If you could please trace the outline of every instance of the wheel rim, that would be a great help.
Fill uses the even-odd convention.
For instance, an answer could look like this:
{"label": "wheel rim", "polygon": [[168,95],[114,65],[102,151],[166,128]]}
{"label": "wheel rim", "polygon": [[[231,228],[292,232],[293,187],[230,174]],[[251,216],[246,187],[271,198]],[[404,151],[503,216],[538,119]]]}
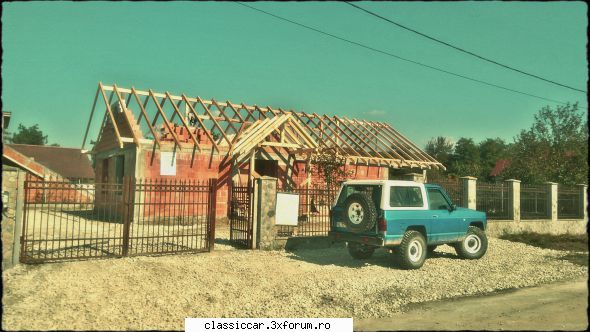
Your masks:
{"label": "wheel rim", "polygon": [[414,262],[418,262],[421,259],[423,250],[422,244],[419,241],[415,240],[410,243],[408,250],[408,254],[410,261]]}
{"label": "wheel rim", "polygon": [[474,254],[478,252],[480,250],[481,246],[481,239],[477,236],[473,234],[470,234],[465,238],[464,243],[465,250],[469,253]]}
{"label": "wheel rim", "polygon": [[357,225],[361,223],[363,221],[364,215],[363,207],[358,203],[353,203],[349,206],[348,213],[349,219],[353,224]]}

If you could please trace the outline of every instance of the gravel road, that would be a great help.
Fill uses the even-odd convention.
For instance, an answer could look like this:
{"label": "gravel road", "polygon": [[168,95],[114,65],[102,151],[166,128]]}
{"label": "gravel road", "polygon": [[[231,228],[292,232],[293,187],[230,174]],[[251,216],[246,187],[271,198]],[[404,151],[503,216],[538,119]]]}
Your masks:
{"label": "gravel road", "polygon": [[420,270],[408,271],[396,269],[391,263],[387,251],[378,251],[367,261],[354,261],[342,247],[317,250],[299,250],[295,252],[239,251],[224,245],[216,245],[217,250],[211,253],[157,257],[138,257],[49,264],[30,266],[21,265],[3,273],[4,283],[3,302],[4,306],[3,325],[4,329],[85,329],[117,330],[126,329],[184,329],[184,317],[351,317],[358,318],[385,317],[407,309],[409,304],[478,294],[587,277],[587,268],[561,259],[567,252],[536,248],[525,244],[490,238],[488,254],[479,261],[459,260],[451,247],[441,246]]}

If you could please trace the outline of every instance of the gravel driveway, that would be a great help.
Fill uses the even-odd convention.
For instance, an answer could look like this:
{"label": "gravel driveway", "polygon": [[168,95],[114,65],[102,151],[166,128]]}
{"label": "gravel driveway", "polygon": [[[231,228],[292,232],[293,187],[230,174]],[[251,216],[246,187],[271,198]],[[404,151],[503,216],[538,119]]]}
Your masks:
{"label": "gravel driveway", "polygon": [[17,267],[4,273],[3,322],[4,329],[116,329],[184,329],[184,317],[388,317],[394,312],[403,311],[411,303],[493,292],[497,290],[523,287],[587,276],[587,268],[560,259],[566,252],[535,248],[524,244],[490,238],[488,254],[482,260],[470,261],[458,259],[452,248],[442,245],[420,270],[408,271],[393,268],[387,251],[378,251],[367,261],[354,261],[343,248],[312,250],[299,250],[295,252],[238,251],[222,245],[212,253],[155,257],[140,257],[60,263]]}

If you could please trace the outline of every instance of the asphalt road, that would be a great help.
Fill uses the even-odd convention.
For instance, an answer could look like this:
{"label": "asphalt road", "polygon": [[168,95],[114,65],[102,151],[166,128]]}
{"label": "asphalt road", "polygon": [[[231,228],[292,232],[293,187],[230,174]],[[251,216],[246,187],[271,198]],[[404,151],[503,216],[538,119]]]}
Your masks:
{"label": "asphalt road", "polygon": [[588,293],[587,280],[579,280],[574,282],[558,283],[483,296],[431,302],[417,305],[406,312],[395,314],[388,318],[382,319],[363,319],[354,321],[354,331],[422,330],[585,330],[588,326]]}

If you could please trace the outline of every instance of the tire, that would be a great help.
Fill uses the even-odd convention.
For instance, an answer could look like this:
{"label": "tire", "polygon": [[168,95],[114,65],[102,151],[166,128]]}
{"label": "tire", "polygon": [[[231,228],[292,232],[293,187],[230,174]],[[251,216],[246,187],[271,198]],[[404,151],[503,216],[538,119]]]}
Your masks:
{"label": "tire", "polygon": [[360,259],[361,260],[370,258],[373,254],[375,250],[375,247],[367,245],[354,242],[348,242],[347,245],[349,254],[354,258],[356,259]]}
{"label": "tire", "polygon": [[349,196],[345,201],[344,217],[346,224],[347,230],[351,232],[364,232],[370,230],[375,226],[377,217],[377,211],[375,205],[367,194],[361,193],[356,193]]}
{"label": "tire", "polygon": [[425,238],[420,232],[411,230],[405,233],[400,245],[394,252],[394,259],[397,265],[404,269],[418,269],[424,265],[427,253],[427,247]]}
{"label": "tire", "polygon": [[466,236],[462,241],[455,244],[454,246],[457,253],[461,258],[468,259],[478,259],[484,256],[487,250],[488,242],[485,232],[478,228],[479,227],[471,226],[468,229]]}

